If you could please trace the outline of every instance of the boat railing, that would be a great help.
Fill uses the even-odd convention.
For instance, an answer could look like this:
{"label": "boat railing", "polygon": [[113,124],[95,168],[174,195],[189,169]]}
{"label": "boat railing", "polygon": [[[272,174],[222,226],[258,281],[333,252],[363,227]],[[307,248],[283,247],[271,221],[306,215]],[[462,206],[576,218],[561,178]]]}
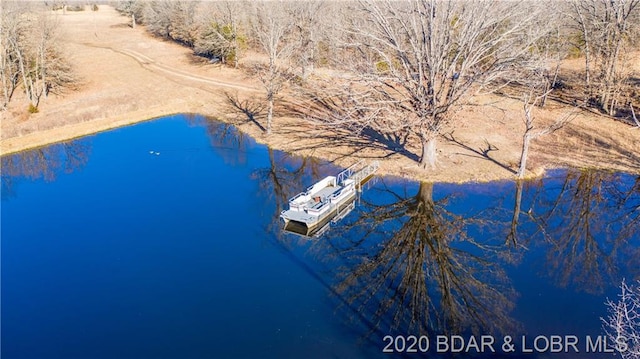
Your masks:
{"label": "boat railing", "polygon": [[[335,178],[335,184],[342,186],[344,186],[346,180],[352,180],[356,187],[360,190],[363,181],[376,172],[379,167],[379,161],[373,161],[364,167],[364,160],[361,160],[339,173]],[[309,195],[314,189],[317,184],[311,186],[304,192],[302,192],[289,199],[289,204],[297,207],[295,202],[298,198]],[[332,199],[340,195],[341,190],[328,196]]]}
{"label": "boat railing", "polygon": [[338,184],[343,184],[345,180],[346,180],[353,175],[362,162],[363,161],[360,161],[348,167],[343,171],[339,173],[336,177],[336,182],[337,180]]}
{"label": "boat railing", "polygon": [[353,175],[353,179],[357,186],[359,187],[361,186],[363,181],[364,181],[369,177],[371,176],[378,170],[379,166],[379,161],[372,161],[371,163],[364,167]]}
{"label": "boat railing", "polygon": [[337,179],[337,183],[340,184],[344,183],[344,181],[348,179],[354,175],[357,172],[358,168],[362,167],[363,160],[358,161],[358,162],[339,173],[336,177]]}
{"label": "boat railing", "polygon": [[308,194],[308,192],[306,191],[298,194],[293,197],[290,198],[289,201],[290,204],[295,202],[295,200],[303,196],[309,195]]}

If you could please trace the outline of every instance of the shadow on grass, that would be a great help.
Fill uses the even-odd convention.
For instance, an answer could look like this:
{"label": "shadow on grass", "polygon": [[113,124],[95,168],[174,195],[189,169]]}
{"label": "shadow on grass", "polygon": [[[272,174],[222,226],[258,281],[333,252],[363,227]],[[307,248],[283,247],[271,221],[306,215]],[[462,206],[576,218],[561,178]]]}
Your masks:
{"label": "shadow on grass", "polygon": [[[387,158],[397,154],[417,162],[419,161],[419,156],[407,149],[410,133],[385,133],[370,126],[365,126],[358,128],[347,123],[336,123],[331,120],[337,114],[341,113],[345,110],[341,104],[330,99],[321,99],[316,97],[311,100],[298,103],[291,101],[280,101],[277,109],[280,114],[285,116],[303,119],[309,124],[306,131],[302,131],[300,126],[285,126],[280,128],[279,132],[295,139],[291,142],[295,150],[314,150],[327,147],[327,142],[334,148],[340,147],[349,149],[349,151],[335,151],[339,155],[336,160],[357,154],[363,158]],[[365,155],[361,152],[374,150],[377,154],[369,153]]]}
{"label": "shadow on grass", "polygon": [[264,112],[265,108],[264,104],[252,99],[247,99],[241,100],[237,94],[232,94],[228,92],[224,92],[227,102],[232,113],[239,114],[243,120],[240,122],[250,122],[255,124],[261,131],[265,132],[266,130],[264,126],[259,122],[266,117]]}
{"label": "shadow on grass", "polygon": [[[567,126],[563,131],[563,136],[574,141],[572,145],[573,149],[571,158],[588,167],[601,168],[610,168],[615,169],[626,168],[635,172],[640,172],[640,151],[634,150],[631,135],[624,139],[602,131],[598,131],[598,128],[587,129],[573,126]],[[545,156],[553,158],[556,153],[567,152],[566,144],[561,141],[553,141],[547,140],[540,143],[537,147],[536,151]],[[635,131],[639,131],[635,128],[629,126],[629,131]]]}
{"label": "shadow on grass", "polygon": [[446,140],[457,145],[458,146],[475,154],[476,155],[466,155],[469,156],[476,157],[485,159],[514,174],[518,173],[516,171],[507,165],[491,157],[490,152],[498,150],[498,148],[494,146],[485,139],[486,148],[482,147],[478,149],[472,147],[455,138],[452,131],[451,133],[442,135]]}

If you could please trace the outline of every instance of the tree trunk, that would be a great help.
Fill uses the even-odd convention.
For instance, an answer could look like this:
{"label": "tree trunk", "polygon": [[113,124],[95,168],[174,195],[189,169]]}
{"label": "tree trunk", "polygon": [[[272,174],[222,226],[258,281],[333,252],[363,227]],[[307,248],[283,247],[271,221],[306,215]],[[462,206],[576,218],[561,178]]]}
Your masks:
{"label": "tree trunk", "polygon": [[637,126],[640,128],[640,122],[637,118],[635,113],[633,105],[630,102],[630,107],[632,115],[632,118]]}
{"label": "tree trunk", "polygon": [[1,62],[2,62],[0,70],[0,82],[2,83],[3,99],[3,106],[0,107],[0,109],[6,108],[10,99],[9,94],[10,93],[9,88],[9,82],[8,78],[10,74],[9,66],[7,64],[7,50],[1,55],[2,59]]}
{"label": "tree trunk", "polygon": [[518,242],[517,233],[517,229],[519,222],[519,217],[521,210],[521,204],[523,188],[523,181],[519,180],[516,183],[516,190],[514,208],[513,213],[510,230],[507,236],[507,243],[510,243],[516,246]]}
{"label": "tree trunk", "polygon": [[41,51],[40,55],[41,59],[41,67],[40,72],[42,83],[41,95],[43,95],[45,99],[48,97],[47,85],[46,70],[46,60],[45,56],[46,52],[46,43],[47,39],[43,38],[42,43],[43,41],[42,46],[40,50]]}
{"label": "tree trunk", "polygon": [[545,83],[544,94],[542,97],[540,105],[541,108],[544,108],[546,104],[548,93],[549,95],[549,90],[551,89],[551,85],[548,79],[549,78],[545,78]]}
{"label": "tree trunk", "polygon": [[269,162],[270,164],[269,173],[269,177],[273,183],[273,189],[275,196],[278,210],[276,213],[276,218],[287,202],[287,196],[281,183],[277,173],[278,167],[275,160],[274,151],[271,147],[268,147]]}
{"label": "tree trunk", "polygon": [[433,205],[433,190],[434,184],[429,182],[421,182],[419,186],[418,196],[423,203]]}
{"label": "tree trunk", "polygon": [[33,94],[31,88],[29,79],[27,78],[27,74],[25,70],[25,66],[24,59],[18,46],[14,41],[13,45],[14,51],[17,56],[20,72],[22,76],[25,93],[30,103],[32,104],[34,103]]}
{"label": "tree trunk", "polygon": [[274,99],[272,94],[268,94],[268,106],[267,119],[266,132],[267,134],[271,134],[272,122],[273,117]]}
{"label": "tree trunk", "polygon": [[585,54],[585,99],[584,105],[589,107],[589,103],[591,96],[591,83],[590,68],[591,64],[590,51],[590,45],[588,36],[588,32],[585,25],[583,25],[583,34],[585,38],[585,46],[584,50]]}
{"label": "tree trunk", "polygon": [[545,85],[545,90],[544,95],[542,99],[540,107],[542,108],[545,107],[548,96],[555,87],[558,79],[560,64],[560,59],[558,59],[557,62],[554,72],[553,78],[549,82],[548,78]]}
{"label": "tree trunk", "polygon": [[135,29],[136,25],[135,13],[134,15],[132,12],[131,16],[132,20],[132,28]]}
{"label": "tree trunk", "polygon": [[531,134],[527,131],[526,131],[523,137],[523,145],[521,154],[519,172],[518,170],[517,177],[520,179],[524,178],[524,177],[526,170],[526,165],[528,154],[531,137]]}
{"label": "tree trunk", "polygon": [[235,23],[232,23],[233,44],[234,62],[234,68],[236,69],[238,68],[239,58],[239,54],[238,35],[238,31],[237,27]]}
{"label": "tree trunk", "polygon": [[435,136],[431,136],[421,135],[422,147],[422,153],[420,161],[420,165],[426,169],[428,165],[432,169],[434,169],[437,161],[436,156],[437,155],[436,148],[436,140]]}

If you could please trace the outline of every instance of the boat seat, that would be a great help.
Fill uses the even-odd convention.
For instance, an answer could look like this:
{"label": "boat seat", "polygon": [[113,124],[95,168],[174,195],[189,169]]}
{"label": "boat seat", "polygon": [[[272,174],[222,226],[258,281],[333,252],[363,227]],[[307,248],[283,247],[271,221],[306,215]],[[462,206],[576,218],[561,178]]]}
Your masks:
{"label": "boat seat", "polygon": [[314,203],[311,207],[311,208],[315,209],[319,209],[324,203],[321,199],[320,201]]}

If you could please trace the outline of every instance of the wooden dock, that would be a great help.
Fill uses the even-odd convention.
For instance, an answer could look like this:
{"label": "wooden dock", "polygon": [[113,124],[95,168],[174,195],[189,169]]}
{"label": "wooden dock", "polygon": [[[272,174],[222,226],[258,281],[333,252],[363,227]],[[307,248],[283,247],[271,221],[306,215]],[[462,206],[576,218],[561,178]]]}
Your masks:
{"label": "wooden dock", "polygon": [[352,179],[356,184],[357,189],[361,191],[363,185],[365,184],[372,178],[379,167],[379,161],[373,161],[366,165],[363,159],[357,163],[351,166],[342,172],[338,176],[338,183],[342,183],[344,181],[348,179]]}

